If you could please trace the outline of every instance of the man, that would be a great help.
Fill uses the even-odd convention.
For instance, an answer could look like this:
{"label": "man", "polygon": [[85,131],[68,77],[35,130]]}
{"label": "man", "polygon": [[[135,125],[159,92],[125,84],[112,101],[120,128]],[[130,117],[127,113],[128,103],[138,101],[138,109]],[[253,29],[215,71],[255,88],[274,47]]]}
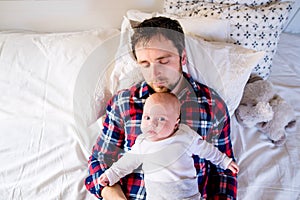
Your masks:
{"label": "man", "polygon": [[[137,136],[141,133],[140,126],[143,109],[143,104],[146,98],[150,95],[156,92],[171,92],[177,95],[181,103],[181,123],[187,124],[206,140],[212,143],[221,151],[233,159],[233,155],[230,136],[230,120],[226,106],[222,99],[212,90],[205,85],[195,82],[192,77],[182,71],[182,65],[186,64],[187,60],[184,41],[184,34],[182,28],[178,22],[164,17],[157,17],[146,20],[136,27],[135,32],[132,37],[132,44],[133,54],[141,68],[145,81],[130,88],[119,92],[111,98],[108,104],[107,109],[103,132],[99,136],[96,143],[93,148],[93,152],[89,160],[89,175],[86,180],[86,186],[88,190],[99,198],[104,197],[105,200],[130,199],[146,199],[146,192],[144,186],[143,174],[141,170],[137,170],[125,177],[117,184],[111,187],[107,186],[103,188],[99,183],[99,177],[109,166],[121,156],[124,151],[128,151],[134,143]],[[200,192],[205,199],[235,199],[237,190],[237,180],[236,175],[227,170],[225,171],[204,159],[194,156],[194,164],[196,168]]]}

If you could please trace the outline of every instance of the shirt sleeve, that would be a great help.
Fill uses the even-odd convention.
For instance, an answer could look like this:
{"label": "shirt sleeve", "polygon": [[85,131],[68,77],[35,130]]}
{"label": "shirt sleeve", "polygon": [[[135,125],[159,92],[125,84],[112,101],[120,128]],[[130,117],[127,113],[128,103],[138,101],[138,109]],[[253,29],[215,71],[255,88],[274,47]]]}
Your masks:
{"label": "shirt sleeve", "polygon": [[[214,99],[215,103],[213,103],[212,113],[213,119],[213,126],[210,132],[208,137],[212,144],[217,147],[220,151],[224,153],[230,158],[234,161],[234,157],[230,135],[230,118],[228,110],[223,100],[215,93]],[[225,199],[229,200],[236,199],[237,193],[237,175],[233,173],[229,170],[224,170],[219,167],[221,166],[211,165],[211,170],[209,175],[207,192],[211,199]]]}
{"label": "shirt sleeve", "polygon": [[105,173],[107,176],[109,181],[109,185],[111,186],[118,182],[120,179],[121,178],[132,172],[134,172],[132,171],[140,166],[138,165],[141,165],[140,153],[138,151],[139,147],[139,143],[135,143],[137,144],[133,145],[131,151],[129,151],[122,156],[117,162],[113,163],[113,164],[109,169],[105,171]]}
{"label": "shirt sleeve", "polygon": [[216,165],[218,165],[223,169],[227,169],[228,167],[228,166],[232,160],[232,158],[230,158],[225,154],[219,151],[216,147],[204,140],[200,137],[196,137],[198,138],[194,140],[192,145],[191,146],[191,150],[192,154],[199,155],[199,157],[204,158],[209,161]]}
{"label": "shirt sleeve", "polygon": [[[118,155],[122,152],[121,148],[124,137],[124,129],[120,128],[124,125],[122,125],[121,115],[116,99],[111,99],[108,104],[106,111],[106,116],[105,120],[103,124],[103,131],[98,135],[97,141],[92,150],[92,153],[90,157],[88,162],[89,174],[85,181],[85,185],[88,190],[98,198],[102,200],[101,192],[104,187],[98,184],[97,180],[101,175],[108,167],[112,165],[112,163],[118,160]],[[117,98],[116,96],[113,98]]]}

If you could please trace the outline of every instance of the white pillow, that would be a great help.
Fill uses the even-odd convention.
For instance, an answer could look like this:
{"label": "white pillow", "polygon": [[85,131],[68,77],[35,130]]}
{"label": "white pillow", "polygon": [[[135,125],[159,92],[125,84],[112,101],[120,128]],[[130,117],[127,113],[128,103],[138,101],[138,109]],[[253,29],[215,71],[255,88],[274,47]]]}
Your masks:
{"label": "white pillow", "polygon": [[218,93],[223,99],[227,105],[231,117],[232,116],[242,97],[243,93],[244,87],[253,69],[266,53],[264,52],[258,52],[244,48],[234,44],[218,42],[207,42],[200,38],[188,36],[186,39],[186,47],[188,58],[188,63],[185,70],[192,75],[193,78],[199,82],[203,83],[217,91]]}
{"label": "white pillow", "polygon": [[[186,35],[186,44],[188,65],[183,69],[192,75],[196,80],[209,86],[217,91],[227,104],[231,116],[237,107],[241,99],[243,93],[243,89],[249,77],[252,70],[262,58],[265,54],[265,52],[255,52],[257,51],[247,49],[237,45],[221,42],[209,42],[202,39]],[[118,90],[129,87],[143,79],[142,75],[131,53],[130,44],[130,35],[132,31],[129,21],[124,21],[121,32],[127,33],[125,37],[121,36],[122,38],[116,58],[116,64],[111,77],[111,81],[115,83],[111,92],[114,93]]]}
{"label": "white pillow", "polygon": [[34,34],[26,33],[18,33],[0,32],[0,43],[1,47],[0,58],[0,88],[1,94],[0,101],[0,105],[2,112],[0,112],[0,119],[6,119],[11,118],[14,116],[19,116],[36,118],[40,118],[43,110],[42,98],[44,94],[44,90],[41,86],[45,85],[47,72],[48,71],[47,64],[48,64],[43,54],[39,49],[32,41]]}
{"label": "white pillow", "polygon": [[[0,118],[6,118],[9,116],[19,116],[31,119],[41,119],[50,124],[46,124],[49,128],[51,124],[60,124],[51,122],[64,122],[73,124],[76,135],[74,135],[88,152],[96,138],[87,132],[89,125],[95,121],[97,117],[95,106],[94,94],[99,77],[105,68],[105,61],[109,53],[111,56],[110,61],[112,61],[116,52],[119,40],[113,40],[115,43],[115,48],[111,45],[107,45],[107,39],[117,34],[119,35],[119,30],[115,29],[106,30],[104,29],[93,30],[73,33],[54,33],[50,34],[28,33],[14,33],[0,32],[1,57],[0,58],[0,88],[3,94],[0,102],[2,111],[0,114]],[[92,66],[84,64],[88,58],[95,50],[98,54],[98,61],[97,65]],[[105,51],[96,51],[104,45]],[[3,112],[6,116],[1,116]],[[5,113],[10,113],[7,117]]]}
{"label": "white pillow", "polygon": [[[110,89],[111,93],[115,93],[117,91],[128,87],[142,80],[141,72],[138,69],[133,57],[131,53],[131,46],[130,42],[133,31],[132,27],[135,23],[139,23],[146,19],[157,16],[164,16],[169,17],[175,19],[179,21],[183,27],[184,31],[191,34],[200,36],[207,40],[218,41],[222,41],[227,40],[228,36],[229,26],[228,20],[201,18],[181,18],[174,16],[154,12],[152,13],[142,12],[138,10],[128,10],[126,16],[123,17],[121,28],[121,33],[120,44],[116,55],[115,64],[116,65],[112,73],[111,80]],[[129,72],[135,74],[135,76],[128,77],[125,75]]]}
{"label": "white pillow", "polygon": [[129,20],[132,26],[137,22],[141,22],[146,19],[153,17],[163,16],[171,18],[177,20],[181,25],[185,33],[189,33],[200,36],[206,40],[211,41],[226,41],[229,37],[229,33],[230,27],[229,20],[223,19],[217,19],[202,17],[181,17],[165,13],[160,13],[156,12],[152,13],[148,13],[137,10],[128,10],[126,15],[123,19],[123,23],[128,24],[128,23],[124,21]]}
{"label": "white pillow", "polygon": [[[99,62],[97,66],[86,66],[85,62],[94,51],[97,51],[98,47],[105,44],[109,38],[114,38],[114,36],[119,35],[119,31],[116,29],[100,29],[96,30],[86,31],[72,33],[52,34],[42,35],[33,39],[35,44],[40,48],[48,60],[50,68],[51,78],[50,80],[52,84],[56,86],[56,92],[61,93],[63,97],[68,97],[65,102],[61,106],[74,110],[74,116],[86,126],[88,126],[96,120],[98,116],[95,109],[94,93],[96,89],[97,83],[99,76],[102,77],[107,66],[103,66],[105,62]],[[106,55],[114,55],[116,49],[108,48],[105,51],[99,52],[98,58],[106,59]],[[104,85],[103,90],[107,89],[108,85]]]}

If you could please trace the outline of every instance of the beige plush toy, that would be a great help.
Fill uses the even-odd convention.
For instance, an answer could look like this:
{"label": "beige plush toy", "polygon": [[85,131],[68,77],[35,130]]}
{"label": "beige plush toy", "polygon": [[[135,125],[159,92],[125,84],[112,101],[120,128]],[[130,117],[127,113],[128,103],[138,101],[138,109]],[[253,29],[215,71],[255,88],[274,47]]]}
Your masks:
{"label": "beige plush toy", "polygon": [[240,124],[246,127],[250,128],[256,126],[261,132],[265,133],[268,137],[274,144],[278,146],[284,144],[286,140],[286,132],[294,128],[296,124],[296,119],[293,108],[281,97],[277,95],[275,90],[271,82],[267,80],[263,80],[257,76],[252,76],[247,83],[245,87],[243,96],[239,106],[238,107],[235,112],[236,117]]}

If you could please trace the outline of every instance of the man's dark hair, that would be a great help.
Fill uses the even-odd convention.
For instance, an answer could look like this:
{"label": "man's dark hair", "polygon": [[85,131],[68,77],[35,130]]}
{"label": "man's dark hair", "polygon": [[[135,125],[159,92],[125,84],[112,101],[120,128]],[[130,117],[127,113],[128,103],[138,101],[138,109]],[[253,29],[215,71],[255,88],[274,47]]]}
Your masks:
{"label": "man's dark hair", "polygon": [[165,17],[152,17],[154,18],[147,19],[142,22],[136,26],[134,28],[134,33],[131,38],[131,42],[133,54],[136,59],[136,55],[135,48],[137,44],[137,43],[142,42],[147,43],[152,37],[157,36],[162,36],[169,40],[171,40],[176,48],[177,48],[179,56],[181,56],[184,48],[185,48],[184,35],[183,29],[178,21]]}

